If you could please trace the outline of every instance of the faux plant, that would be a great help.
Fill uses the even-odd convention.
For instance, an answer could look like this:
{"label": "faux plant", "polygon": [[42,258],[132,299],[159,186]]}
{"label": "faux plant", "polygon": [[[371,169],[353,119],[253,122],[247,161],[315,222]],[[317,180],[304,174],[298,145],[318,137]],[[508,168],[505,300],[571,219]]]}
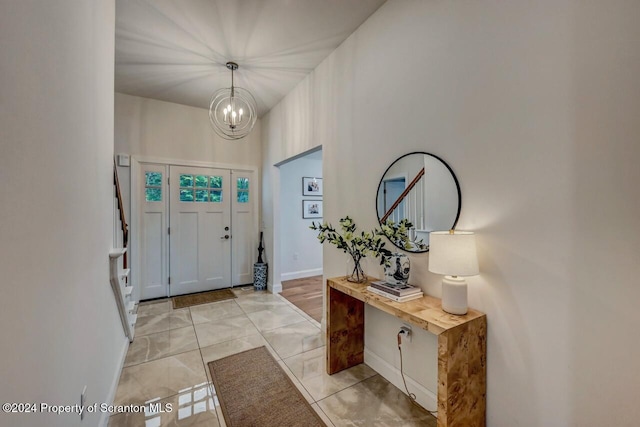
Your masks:
{"label": "faux plant", "polygon": [[370,254],[381,258],[380,264],[383,264],[385,257],[392,253],[384,247],[385,243],[381,237],[383,234],[380,230],[376,229],[370,232],[361,231],[359,234],[356,230],[356,225],[351,217],[347,216],[339,220],[340,227],[340,231],[336,230],[331,224],[313,222],[310,228],[318,231],[318,238],[321,243],[329,242],[350,255],[353,261],[352,271],[348,273],[348,280],[360,283],[366,281],[366,277],[361,266],[361,260]]}
{"label": "faux plant", "polygon": [[378,229],[378,227],[370,232],[361,231],[357,233],[355,224],[352,218],[347,216],[339,220],[340,230],[338,230],[328,223],[312,222],[311,229],[318,231],[318,240],[322,243],[329,242],[350,255],[353,261],[353,265],[349,267],[347,279],[351,281],[360,283],[367,280],[361,265],[361,260],[370,254],[380,258],[380,265],[388,266],[389,258],[393,253],[384,247],[386,246],[381,236],[385,236],[400,247],[407,249],[416,248],[424,249],[428,248],[421,240],[412,242],[409,238],[408,231],[414,226],[409,220],[405,219],[397,223],[389,220]]}

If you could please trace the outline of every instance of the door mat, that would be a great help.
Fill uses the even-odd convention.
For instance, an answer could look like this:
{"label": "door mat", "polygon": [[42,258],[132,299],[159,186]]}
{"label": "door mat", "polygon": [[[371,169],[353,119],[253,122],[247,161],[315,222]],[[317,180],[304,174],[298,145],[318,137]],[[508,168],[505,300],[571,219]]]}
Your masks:
{"label": "door mat", "polygon": [[173,309],[177,309],[224,300],[236,298],[236,295],[229,289],[218,290],[205,292],[194,294],[172,297]]}
{"label": "door mat", "polygon": [[259,426],[264,427],[293,426],[326,427],[326,425],[264,346],[213,361],[208,364],[217,395],[227,426],[232,427]]}

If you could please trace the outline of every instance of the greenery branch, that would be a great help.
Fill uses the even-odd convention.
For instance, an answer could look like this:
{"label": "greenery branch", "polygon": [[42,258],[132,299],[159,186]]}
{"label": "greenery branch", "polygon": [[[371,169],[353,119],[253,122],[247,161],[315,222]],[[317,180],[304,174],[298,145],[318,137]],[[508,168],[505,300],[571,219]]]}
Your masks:
{"label": "greenery branch", "polygon": [[328,242],[351,256],[354,262],[354,274],[360,267],[360,261],[370,254],[381,259],[379,264],[389,266],[389,258],[393,253],[384,247],[386,246],[381,236],[385,236],[397,246],[409,250],[415,248],[426,249],[427,245],[422,240],[410,241],[408,234],[413,225],[409,220],[403,219],[397,223],[391,220],[386,221],[380,228],[376,228],[369,232],[362,231],[358,234],[356,225],[351,217],[347,216],[339,220],[340,230],[327,223],[313,222],[310,228],[318,232],[318,240],[322,243]]}
{"label": "greenery branch", "polygon": [[382,265],[384,257],[388,256],[392,253],[385,247],[385,243],[381,237],[383,234],[380,230],[376,229],[370,232],[361,231],[359,234],[356,230],[356,225],[351,217],[347,216],[339,220],[340,228],[340,232],[330,224],[313,222],[310,228],[314,230],[318,231],[318,240],[322,243],[329,242],[344,252],[349,254],[357,265],[358,263],[369,254],[381,258]]}

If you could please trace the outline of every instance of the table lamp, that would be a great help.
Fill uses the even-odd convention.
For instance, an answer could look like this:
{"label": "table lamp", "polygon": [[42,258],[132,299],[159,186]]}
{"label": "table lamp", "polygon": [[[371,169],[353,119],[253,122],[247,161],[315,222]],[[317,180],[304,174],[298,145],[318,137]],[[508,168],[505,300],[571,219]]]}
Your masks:
{"label": "table lamp", "polygon": [[429,240],[430,249],[429,262],[429,271],[439,274],[444,274],[442,285],[442,309],[449,313],[459,315],[466,314],[468,310],[467,297],[467,284],[464,277],[478,275],[479,271],[477,258],[475,236],[473,232],[457,231],[456,230],[431,232]]}

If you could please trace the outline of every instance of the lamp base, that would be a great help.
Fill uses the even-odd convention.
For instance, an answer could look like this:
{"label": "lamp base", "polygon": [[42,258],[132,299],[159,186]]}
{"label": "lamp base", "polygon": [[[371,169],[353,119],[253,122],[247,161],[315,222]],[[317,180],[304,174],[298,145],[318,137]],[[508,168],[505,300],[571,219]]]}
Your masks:
{"label": "lamp base", "polygon": [[442,306],[443,310],[451,314],[459,315],[463,315],[468,312],[467,293],[467,283],[463,277],[445,276],[442,283]]}

